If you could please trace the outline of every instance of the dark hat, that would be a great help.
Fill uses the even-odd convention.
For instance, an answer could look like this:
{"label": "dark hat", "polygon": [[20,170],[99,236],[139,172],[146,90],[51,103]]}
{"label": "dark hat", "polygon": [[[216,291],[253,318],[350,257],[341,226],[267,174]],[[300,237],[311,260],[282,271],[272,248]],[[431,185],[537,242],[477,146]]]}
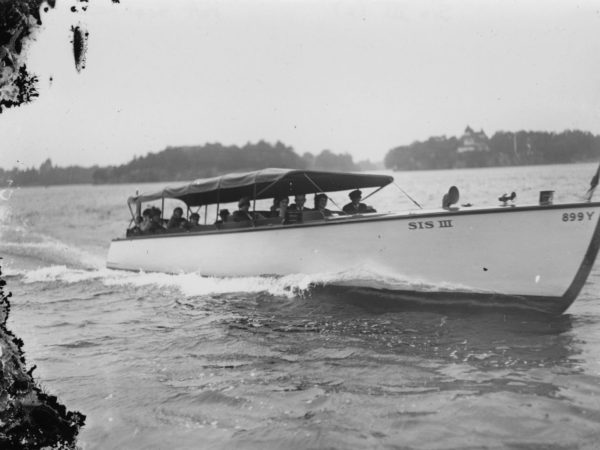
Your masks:
{"label": "dark hat", "polygon": [[240,207],[244,205],[250,205],[250,198],[248,197],[242,197],[238,202],[238,207]]}
{"label": "dark hat", "polygon": [[362,197],[362,192],[359,190],[358,189],[351,191],[349,194],[349,198],[352,199],[360,197]]}

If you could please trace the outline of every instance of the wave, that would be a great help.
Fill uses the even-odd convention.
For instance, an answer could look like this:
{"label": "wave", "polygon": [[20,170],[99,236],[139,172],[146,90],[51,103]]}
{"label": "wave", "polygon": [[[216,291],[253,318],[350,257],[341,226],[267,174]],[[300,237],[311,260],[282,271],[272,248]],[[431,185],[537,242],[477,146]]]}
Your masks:
{"label": "wave", "polygon": [[96,280],[107,286],[139,287],[154,286],[160,289],[176,289],[187,297],[244,292],[249,293],[261,293],[265,292],[277,296],[293,297],[307,294],[315,281],[312,277],[304,275],[292,275],[284,277],[271,277],[265,276],[220,278],[203,276],[196,273],[177,274],[134,272],[126,272],[104,268],[92,270],[79,269],[61,265],[55,265],[38,269],[21,271],[9,270],[8,274],[14,276],[21,276],[21,281],[26,284],[41,283],[59,283],[72,284]]}
{"label": "wave", "polygon": [[37,232],[26,226],[13,224],[7,225],[6,211],[0,215],[0,255],[5,257],[9,256],[15,266],[33,266],[66,265],[90,269],[101,268],[104,264],[104,258],[68,244],[45,234]]}
{"label": "wave", "polygon": [[104,263],[103,259],[79,249],[69,246],[58,241],[47,241],[49,242],[32,243],[34,242],[24,243],[4,242],[0,244],[0,254],[11,256],[21,261],[26,260],[31,263],[37,261],[38,265],[43,264],[64,264],[72,266],[91,268],[101,267]]}
{"label": "wave", "polygon": [[[33,270],[29,270],[18,273],[25,284],[38,283],[60,283],[71,284],[97,280],[106,286],[141,287],[154,286],[160,289],[176,289],[186,297],[235,293],[248,293],[253,294],[264,293],[288,298],[308,296],[317,288],[327,286],[359,287],[394,290],[418,289],[424,291],[435,288],[420,282],[406,280],[381,271],[358,269],[332,273],[310,274],[294,274],[282,276],[219,277],[203,276],[197,273],[166,274],[162,273],[128,272],[103,268],[90,270],[73,268],[65,265],[54,265]],[[457,286],[437,286],[437,289],[453,290]]]}

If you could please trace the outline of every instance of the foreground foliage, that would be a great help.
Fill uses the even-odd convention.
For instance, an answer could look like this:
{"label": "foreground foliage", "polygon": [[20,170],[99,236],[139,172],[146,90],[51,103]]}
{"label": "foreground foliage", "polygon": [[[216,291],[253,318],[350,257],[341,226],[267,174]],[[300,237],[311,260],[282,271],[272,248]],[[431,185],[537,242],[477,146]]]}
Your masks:
{"label": "foreground foliage", "polygon": [[22,348],[24,342],[6,328],[10,307],[9,298],[11,294],[5,294],[3,289],[6,282],[0,278],[0,439],[0,449],[38,449],[43,447],[52,448],[76,448],[75,440],[79,430],[84,424],[86,416],[78,412],[71,412],[58,402],[56,397],[45,393],[35,384],[32,373],[36,366],[27,371]]}

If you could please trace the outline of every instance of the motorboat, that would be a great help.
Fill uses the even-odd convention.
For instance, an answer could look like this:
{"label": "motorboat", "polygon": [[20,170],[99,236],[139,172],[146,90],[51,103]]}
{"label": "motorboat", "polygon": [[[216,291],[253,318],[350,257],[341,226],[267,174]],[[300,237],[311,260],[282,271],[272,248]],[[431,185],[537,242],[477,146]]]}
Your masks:
{"label": "motorboat", "polygon": [[[369,212],[354,214],[334,213],[327,215],[319,211],[303,211],[292,220],[281,217],[259,218],[257,214],[247,221],[206,223],[191,230],[182,228],[149,234],[135,233],[112,240],[106,266],[112,269],[177,273],[195,272],[203,275],[220,277],[358,272],[366,268],[387,275],[396,282],[380,287],[401,300],[440,303],[454,302],[529,308],[551,313],[562,313],[575,300],[588,278],[600,246],[600,202],[555,204],[546,196],[539,204],[520,206],[506,204],[492,207],[453,207],[458,192],[451,191],[440,209],[417,209],[391,213]],[[133,218],[141,215],[142,205],[151,202],[179,201],[188,212],[211,205],[219,213],[219,205],[236,202],[243,197],[250,198],[256,213],[256,201],[299,194],[326,193],[371,188],[376,192],[394,181],[390,175],[282,169],[264,169],[209,178],[130,197],[128,203]]]}

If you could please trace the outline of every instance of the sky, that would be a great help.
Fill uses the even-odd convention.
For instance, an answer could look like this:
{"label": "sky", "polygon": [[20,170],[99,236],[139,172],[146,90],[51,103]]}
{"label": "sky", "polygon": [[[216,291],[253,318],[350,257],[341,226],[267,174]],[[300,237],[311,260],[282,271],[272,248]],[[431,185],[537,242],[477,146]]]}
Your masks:
{"label": "sky", "polygon": [[[260,140],[284,142],[300,154],[328,149],[336,153],[350,153],[356,160],[381,161],[390,149],[435,135],[460,136],[467,125],[491,135],[496,131],[581,129],[600,135],[600,0],[500,0],[407,0],[403,1],[259,0],[236,1],[150,0],[123,0],[117,5],[108,0],[90,0],[88,11],[75,14],[69,10],[74,3],[58,0],[56,8],[43,15],[44,24],[28,47],[28,67],[39,77],[39,97],[30,104],[6,110],[0,115],[0,168],[39,166],[47,157],[59,166],[124,164],[134,157],[180,145],[201,145],[210,141],[234,146]],[[70,27],[79,23],[89,31],[86,68],[78,74],[73,61]]]}

